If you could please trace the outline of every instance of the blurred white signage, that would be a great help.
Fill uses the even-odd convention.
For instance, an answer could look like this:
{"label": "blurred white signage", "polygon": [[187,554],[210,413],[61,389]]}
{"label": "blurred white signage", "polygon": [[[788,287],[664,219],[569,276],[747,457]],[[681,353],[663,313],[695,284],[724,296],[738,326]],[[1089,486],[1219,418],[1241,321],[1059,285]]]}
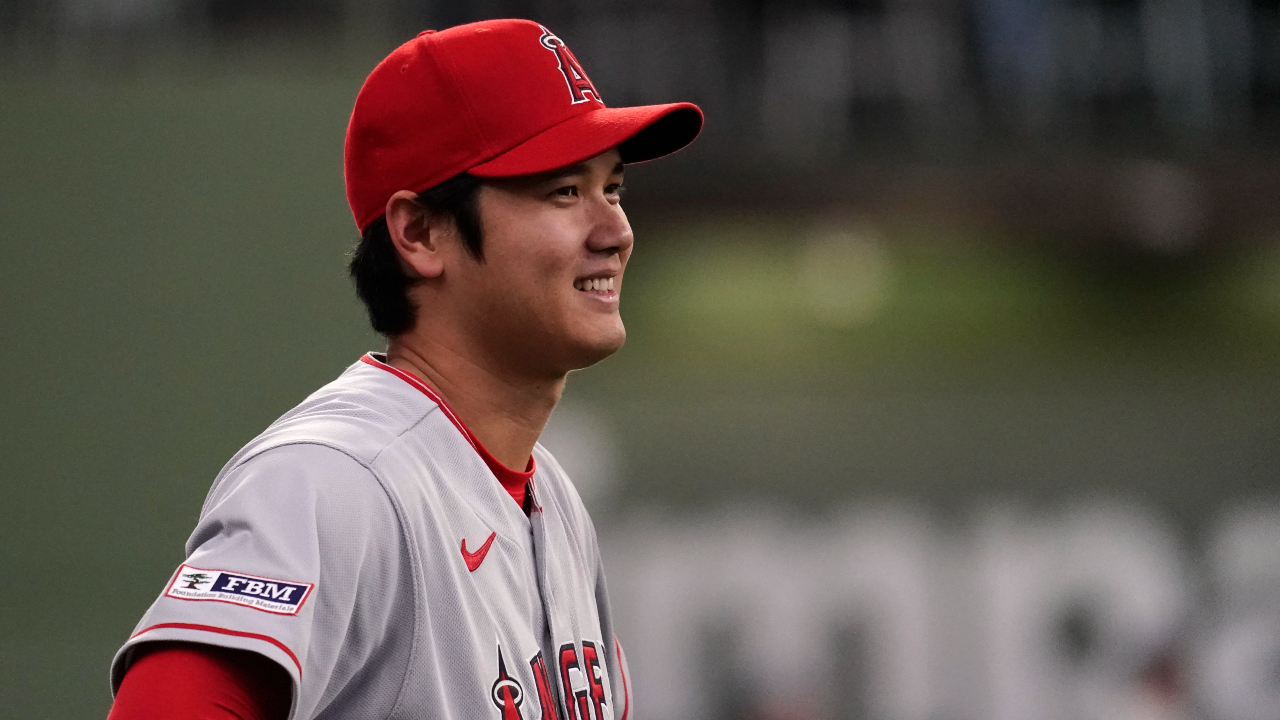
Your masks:
{"label": "blurred white signage", "polygon": [[814,523],[766,510],[742,510],[682,519],[636,517],[603,538],[613,601],[644,717],[685,719],[1049,720],[1280,719],[1280,512],[1242,512],[1223,517],[1205,548],[1185,548],[1167,527],[1139,509],[1121,505],[1083,507],[1049,516],[1006,508],[984,512],[964,526],[941,526],[905,507],[883,507]]}

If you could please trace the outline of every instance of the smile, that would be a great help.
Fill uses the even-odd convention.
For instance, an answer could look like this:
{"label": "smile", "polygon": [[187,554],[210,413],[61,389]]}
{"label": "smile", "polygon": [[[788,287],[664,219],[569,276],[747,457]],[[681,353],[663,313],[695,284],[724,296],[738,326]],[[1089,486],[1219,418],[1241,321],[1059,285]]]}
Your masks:
{"label": "smile", "polygon": [[614,291],[614,277],[603,278],[581,279],[574,282],[575,289],[585,292],[604,293],[608,293]]}

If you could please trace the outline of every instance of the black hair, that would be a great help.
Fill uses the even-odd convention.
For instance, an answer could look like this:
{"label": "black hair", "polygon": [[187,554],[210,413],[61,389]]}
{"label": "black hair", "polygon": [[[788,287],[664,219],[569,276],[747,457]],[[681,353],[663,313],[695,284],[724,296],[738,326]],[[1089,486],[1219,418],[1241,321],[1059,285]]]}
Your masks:
{"label": "black hair", "polygon": [[[365,305],[374,331],[389,337],[406,332],[414,326],[417,309],[409,298],[408,291],[413,281],[404,271],[399,255],[391,239],[384,214],[368,225],[350,256],[348,268],[358,296]],[[483,248],[478,203],[478,197],[481,179],[463,172],[421,193],[414,200],[428,212],[446,214],[452,218],[467,253],[478,262],[483,262]]]}

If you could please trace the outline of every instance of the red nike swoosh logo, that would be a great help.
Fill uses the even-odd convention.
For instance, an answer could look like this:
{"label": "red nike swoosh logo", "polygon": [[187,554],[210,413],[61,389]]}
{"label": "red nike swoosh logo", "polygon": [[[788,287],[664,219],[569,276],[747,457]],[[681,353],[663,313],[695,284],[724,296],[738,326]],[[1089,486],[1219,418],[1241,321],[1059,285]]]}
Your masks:
{"label": "red nike swoosh logo", "polygon": [[464,537],[461,543],[461,552],[464,560],[469,570],[473,572],[480,566],[487,554],[496,536],[496,531],[492,533],[481,547],[473,553],[468,552],[466,540]]}

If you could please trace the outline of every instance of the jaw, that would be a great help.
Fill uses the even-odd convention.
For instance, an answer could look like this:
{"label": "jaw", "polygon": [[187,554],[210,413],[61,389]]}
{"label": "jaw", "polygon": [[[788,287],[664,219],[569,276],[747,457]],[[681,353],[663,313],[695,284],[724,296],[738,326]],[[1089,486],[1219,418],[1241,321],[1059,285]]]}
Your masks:
{"label": "jaw", "polygon": [[571,295],[527,296],[522,300],[495,303],[496,292],[486,297],[477,297],[470,320],[466,324],[494,360],[517,372],[528,371],[540,377],[562,377],[569,372],[591,366],[619,350],[625,341],[626,333],[616,299],[610,302],[570,289]]}
{"label": "jaw", "polygon": [[579,279],[561,277],[555,281],[540,283],[520,283],[504,287],[486,283],[483,287],[473,287],[462,304],[466,318],[462,325],[464,333],[472,336],[491,358],[517,372],[522,368],[542,377],[562,376],[571,371],[588,367],[608,357],[622,347],[626,338],[626,331],[619,311],[620,277],[614,277],[614,288],[583,290]]}
{"label": "jaw", "polygon": [[616,309],[616,300],[612,307],[612,312],[602,312],[598,309],[594,312],[575,318],[572,332],[566,334],[571,340],[567,349],[570,356],[568,364],[573,366],[569,369],[581,369],[594,364],[611,355],[622,347],[626,338],[626,331],[622,320]]}
{"label": "jaw", "polygon": [[613,270],[574,279],[568,297],[566,325],[571,331],[566,335],[575,339],[577,344],[583,347],[592,358],[587,364],[592,364],[615,352],[624,344],[626,333],[619,311],[622,278],[619,270]]}

